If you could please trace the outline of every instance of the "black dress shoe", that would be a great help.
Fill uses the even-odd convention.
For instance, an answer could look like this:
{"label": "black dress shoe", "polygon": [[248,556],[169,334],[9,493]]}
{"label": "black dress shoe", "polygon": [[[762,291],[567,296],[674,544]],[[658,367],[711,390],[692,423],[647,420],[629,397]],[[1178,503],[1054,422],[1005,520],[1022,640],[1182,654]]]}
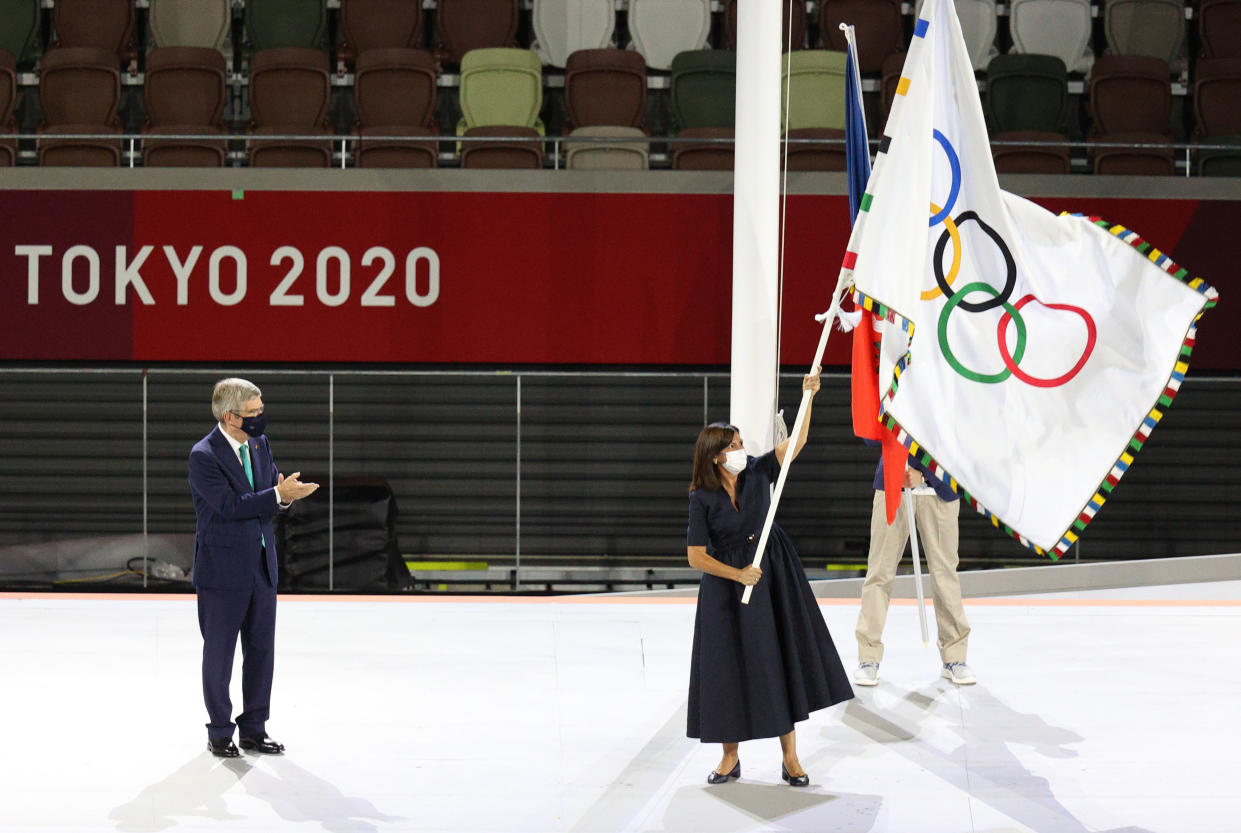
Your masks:
{"label": "black dress shoe", "polygon": [[809,778],[807,774],[803,774],[798,776],[791,776],[782,762],[782,779],[786,781],[790,786],[797,787],[804,787],[809,785]]}
{"label": "black dress shoe", "polygon": [[726,774],[722,774],[714,770],[708,774],[707,783],[712,784],[718,784],[727,782],[731,778],[739,779],[741,775],[739,760],[732,770]]}
{"label": "black dress shoe", "polygon": [[274,741],[264,733],[263,735],[249,736],[244,736],[240,738],[240,745],[242,749],[267,754],[282,754],[285,750],[284,745]]}
{"label": "black dress shoe", "polygon": [[214,756],[222,758],[236,758],[240,756],[240,752],[231,738],[208,739],[208,748]]}

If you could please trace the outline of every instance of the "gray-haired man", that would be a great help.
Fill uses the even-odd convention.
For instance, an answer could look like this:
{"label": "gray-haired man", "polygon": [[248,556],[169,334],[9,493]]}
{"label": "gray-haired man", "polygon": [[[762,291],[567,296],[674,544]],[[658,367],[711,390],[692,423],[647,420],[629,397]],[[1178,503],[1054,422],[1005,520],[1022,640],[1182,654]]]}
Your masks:
{"label": "gray-haired man", "polygon": [[[265,434],[266,419],[260,389],[245,379],[229,378],[218,381],[212,395],[212,410],[218,424],[192,448],[189,459],[189,481],[197,518],[193,578],[197,593],[200,628],[203,638],[202,684],[208,715],[208,748],[217,757],[236,757],[240,754],[232,740],[234,725],[239,728],[241,748],[279,755],[285,748],[266,735],[273,672],[277,574],[273,517],[277,511],[316,491],[318,484],[299,482],[300,471],[285,478],[277,469]],[[232,723],[229,690],[234,654],[239,634],[244,658],[242,673],[243,711]]]}

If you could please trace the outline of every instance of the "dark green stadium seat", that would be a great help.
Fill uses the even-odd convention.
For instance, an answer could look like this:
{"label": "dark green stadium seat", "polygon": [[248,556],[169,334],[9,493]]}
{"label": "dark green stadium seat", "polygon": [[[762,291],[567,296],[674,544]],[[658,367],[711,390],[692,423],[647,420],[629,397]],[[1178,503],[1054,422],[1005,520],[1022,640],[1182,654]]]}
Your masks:
{"label": "dark green stadium seat", "polygon": [[6,50],[13,55],[19,67],[28,68],[33,65],[39,54],[38,34],[39,30],[40,0],[0,0],[0,49]]}
{"label": "dark green stadium seat", "polygon": [[1034,54],[1008,54],[997,56],[990,61],[986,70],[987,84],[984,106],[991,129],[995,132],[1038,131],[1067,134],[1070,110],[1066,67],[1062,60],[1054,56]]}
{"label": "dark green stadium seat", "polygon": [[736,52],[728,50],[697,50],[678,53],[671,63],[671,99],[675,122],[679,130],[690,128],[733,128],[735,121]]}
{"label": "dark green stadium seat", "polygon": [[326,6],[323,0],[247,0],[245,8],[245,25],[248,47],[252,51],[283,47],[320,48],[325,47],[326,17]]}
{"label": "dark green stadium seat", "polygon": [[1223,145],[1235,145],[1235,148],[1216,150],[1197,150],[1197,167],[1199,176],[1226,177],[1241,177],[1241,135],[1222,135],[1203,139],[1204,143]]}

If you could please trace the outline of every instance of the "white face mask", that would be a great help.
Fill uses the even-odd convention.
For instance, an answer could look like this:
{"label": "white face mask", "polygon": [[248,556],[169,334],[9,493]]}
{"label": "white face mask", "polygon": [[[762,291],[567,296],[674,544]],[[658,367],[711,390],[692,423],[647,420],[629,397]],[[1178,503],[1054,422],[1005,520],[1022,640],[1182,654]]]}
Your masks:
{"label": "white face mask", "polygon": [[747,457],[744,449],[729,450],[725,455],[725,459],[722,464],[725,469],[733,474],[738,474],[746,468],[747,461]]}

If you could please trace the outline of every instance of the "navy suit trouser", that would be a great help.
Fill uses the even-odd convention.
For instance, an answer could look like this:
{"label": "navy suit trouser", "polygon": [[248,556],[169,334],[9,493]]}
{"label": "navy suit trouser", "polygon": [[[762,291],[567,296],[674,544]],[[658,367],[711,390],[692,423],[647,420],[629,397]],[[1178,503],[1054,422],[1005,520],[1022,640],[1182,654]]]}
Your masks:
{"label": "navy suit trouser", "polygon": [[[270,710],[270,695],[273,677],[276,610],[276,589],[267,577],[264,567],[258,568],[249,587],[241,589],[197,588],[199,628],[203,637],[202,678],[204,698],[210,722],[207,726],[209,739],[231,738],[235,724],[243,737],[264,734]],[[230,716],[232,708],[229,690],[236,647],[240,635],[243,655],[242,680],[243,710],[234,723]]]}

